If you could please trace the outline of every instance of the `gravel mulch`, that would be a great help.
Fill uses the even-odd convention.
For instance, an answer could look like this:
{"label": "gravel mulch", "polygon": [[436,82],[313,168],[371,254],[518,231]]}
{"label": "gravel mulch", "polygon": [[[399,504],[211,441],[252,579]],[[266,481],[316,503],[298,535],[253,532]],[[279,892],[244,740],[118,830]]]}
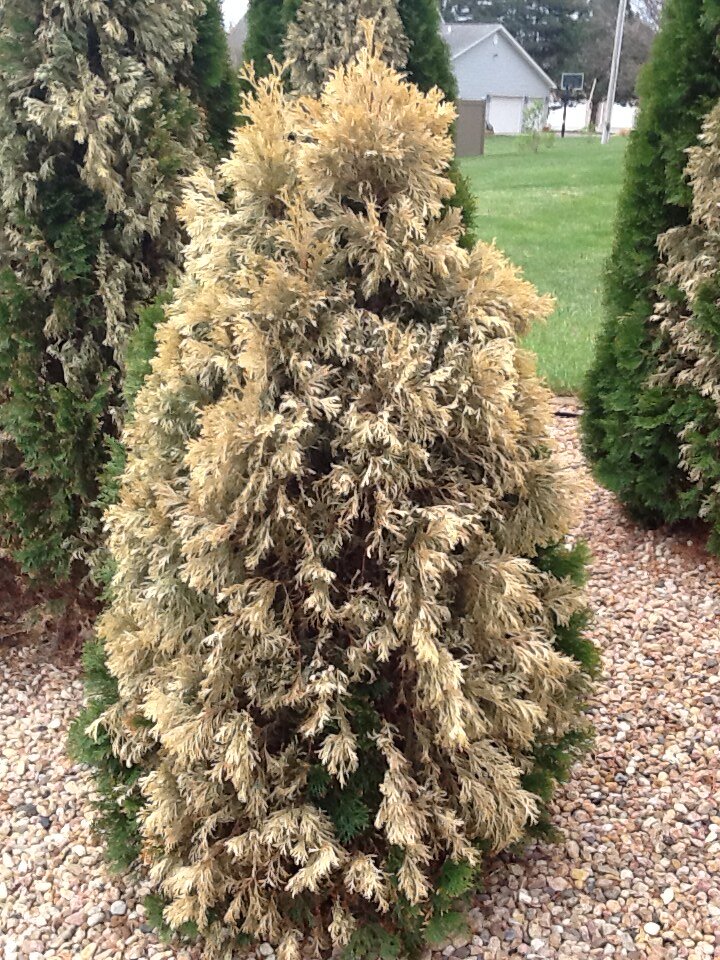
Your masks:
{"label": "gravel mulch", "polygon": [[[590,542],[594,556],[589,598],[597,616],[592,631],[603,652],[605,675],[591,708],[598,735],[595,748],[556,801],[556,823],[565,835],[560,846],[534,845],[521,860],[503,856],[490,864],[485,889],[471,912],[472,939],[460,939],[435,956],[505,960],[516,957],[539,958],[609,957],[656,960],[720,958],[720,638],[720,564],[704,555],[700,532],[645,532],[629,522],[609,495],[592,484],[580,534]],[[89,776],[64,756],[65,735],[82,697],[78,666],[50,660],[33,645],[0,647],[0,958],[84,960],[199,960],[200,950],[162,944],[145,925],[141,902],[147,890],[108,875],[90,831]],[[562,453],[577,471],[584,471],[577,443],[575,418],[556,418]]]}

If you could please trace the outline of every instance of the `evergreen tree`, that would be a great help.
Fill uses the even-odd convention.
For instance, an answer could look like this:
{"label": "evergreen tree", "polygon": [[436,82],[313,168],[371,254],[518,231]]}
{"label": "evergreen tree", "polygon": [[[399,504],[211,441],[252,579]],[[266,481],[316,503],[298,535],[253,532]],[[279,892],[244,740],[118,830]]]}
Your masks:
{"label": "evergreen tree", "polygon": [[683,426],[683,411],[676,407],[676,394],[656,379],[658,359],[666,348],[660,327],[650,322],[656,296],[658,256],[656,237],[665,230],[688,223],[692,195],[684,174],[686,150],[696,142],[703,116],[720,96],[720,7],[710,0],[668,0],[650,60],[640,77],[641,110],[628,146],[624,185],[620,196],[613,249],[605,277],[606,322],[598,337],[595,358],[585,386],[584,446],[598,480],[617,494],[635,516],[648,522],[672,521],[697,516],[700,506],[698,493],[679,464],[679,435]]}
{"label": "evergreen tree", "polygon": [[289,23],[294,20],[301,0],[250,0],[247,15],[247,33],[243,54],[243,60],[248,63],[253,63],[256,74],[261,77],[270,73],[271,58],[280,64],[284,58],[284,44]]}
{"label": "evergreen tree", "polygon": [[262,82],[218,183],[199,173],[184,205],[190,238],[185,271],[127,433],[128,460],[117,505],[109,513],[115,570],[109,607],[100,624],[91,733],[119,815],[109,823],[152,864],[169,928],[204,933],[210,956],[228,948],[238,936],[270,940],[282,960],[299,960],[301,936],[310,935],[323,956],[335,945],[348,957],[407,957],[458,928],[457,902],[476,884],[484,850],[501,848],[545,823],[544,804],[585,737],[578,714],[597,656],[583,637],[583,551],[564,547],[575,490],[552,456],[547,398],[518,339],[551,308],[491,247],[459,248],[460,215],[448,209],[451,111],[437,91],[425,96],[366,51],[330,81],[317,104],[286,97],[276,76]]}
{"label": "evergreen tree", "polygon": [[204,108],[207,138],[218,157],[224,154],[229,150],[230,136],[236,125],[239,102],[239,81],[237,73],[232,64],[221,8],[220,0],[205,0],[205,12],[197,22],[197,38],[193,51],[191,82],[194,98]]}
{"label": "evergreen tree", "polygon": [[398,9],[409,44],[407,69],[411,79],[422,91],[427,92],[434,86],[439,87],[450,102],[457,99],[457,82],[451,64],[449,49],[440,34],[441,16],[437,0],[398,0]]}
{"label": "evergreen tree", "polygon": [[[63,0],[50,8],[39,0],[0,0],[0,415],[0,513],[3,543],[27,571],[63,578],[76,557],[87,558],[98,540],[97,483],[107,457],[107,439],[117,435],[122,418],[122,381],[127,340],[144,305],[149,304],[175,271],[182,241],[175,215],[182,175],[192,169],[203,147],[200,118],[191,91],[204,103],[215,142],[227,142],[231,83],[213,57],[223,47],[216,34],[221,25],[202,0],[132,0],[113,3]],[[193,73],[193,52],[204,72],[202,79]]]}
{"label": "evergreen tree", "polygon": [[[582,42],[578,57],[573,61],[585,75],[585,87],[588,92],[595,81],[594,102],[598,108],[607,95],[618,5],[616,0],[593,0],[582,34]],[[620,61],[616,95],[616,102],[626,102],[635,99],[637,92],[637,82],[640,70],[649,57],[656,28],[640,14],[634,4],[628,4],[624,28],[622,55]]]}
{"label": "evergreen tree", "polygon": [[[386,7],[392,12],[397,9],[407,41],[407,69],[409,78],[425,92],[435,86],[439,87],[450,101],[457,97],[457,86],[450,59],[448,47],[440,35],[440,12],[437,0],[368,0],[338,0],[327,5],[327,0],[305,0],[310,9],[308,16],[297,21],[302,0],[251,0],[248,16],[248,32],[243,59],[253,62],[258,76],[267,75],[271,56],[279,63],[285,59],[287,31],[292,27],[291,59],[300,48],[317,46],[320,34],[327,40],[329,32],[324,24],[332,15],[331,23],[357,22],[357,15]],[[462,243],[468,249],[474,242],[475,199],[468,182],[454,162],[450,174],[457,190],[447,203],[462,210],[464,227]],[[342,53],[339,48],[330,58],[333,63],[348,63],[357,48],[357,32],[345,35]],[[308,89],[303,78],[296,72],[295,82],[304,90]],[[388,34],[397,37],[398,29],[396,24],[388,28]],[[336,31],[334,35],[341,39],[341,31]],[[380,30],[387,30],[381,22]]]}
{"label": "evergreen tree", "polygon": [[720,205],[720,106],[719,102],[705,121],[700,144],[689,151],[688,178],[693,190],[690,224],[670,230],[658,239],[662,258],[660,273],[662,299],[656,306],[655,320],[659,323],[665,349],[659,359],[659,380],[675,397],[675,408],[680,414],[680,461],[700,501],[699,514],[710,522],[712,530],[709,547],[720,553]]}
{"label": "evergreen tree", "polygon": [[284,44],[284,54],[290,66],[290,83],[293,90],[303,94],[317,95],[335,68],[351,61],[364,45],[364,20],[375,20],[376,39],[380,42],[386,62],[402,70],[407,62],[408,44],[395,0],[302,0],[294,20],[289,24]]}
{"label": "evergreen tree", "polygon": [[[423,92],[429,92],[434,86],[442,90],[447,100],[455,102],[458,94],[457,83],[451,63],[449,48],[440,34],[441,17],[438,0],[398,0],[398,9],[409,44],[407,68],[408,76]],[[462,211],[463,229],[460,244],[467,249],[471,249],[475,241],[476,200],[468,180],[462,173],[456,159],[452,161],[448,175],[455,186],[455,193],[446,203]]]}

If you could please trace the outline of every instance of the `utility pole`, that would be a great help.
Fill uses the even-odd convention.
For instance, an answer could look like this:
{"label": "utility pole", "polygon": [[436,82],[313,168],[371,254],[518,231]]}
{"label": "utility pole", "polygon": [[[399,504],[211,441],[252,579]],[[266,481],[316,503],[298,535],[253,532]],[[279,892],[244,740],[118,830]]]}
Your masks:
{"label": "utility pole", "polygon": [[616,94],[620,60],[627,5],[627,0],[619,0],[613,52],[608,91],[604,115],[601,143],[606,145],[610,139],[612,111]]}

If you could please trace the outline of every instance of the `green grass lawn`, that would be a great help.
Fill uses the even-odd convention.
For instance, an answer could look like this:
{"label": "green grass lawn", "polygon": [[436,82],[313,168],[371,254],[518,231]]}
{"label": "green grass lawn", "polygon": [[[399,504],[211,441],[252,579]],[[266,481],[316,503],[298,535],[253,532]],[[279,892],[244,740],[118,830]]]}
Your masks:
{"label": "green grass lawn", "polygon": [[553,294],[558,306],[547,324],[535,328],[527,342],[538,354],[538,369],[558,393],[577,392],[592,358],[593,341],[602,320],[601,289],[603,264],[610,251],[616,200],[621,180],[625,138],[615,137],[604,148],[597,138],[582,137],[558,138],[535,154],[522,148],[518,138],[488,137],[485,156],[463,160],[463,171],[468,175],[478,199],[478,233],[482,239],[494,240],[541,291]]}

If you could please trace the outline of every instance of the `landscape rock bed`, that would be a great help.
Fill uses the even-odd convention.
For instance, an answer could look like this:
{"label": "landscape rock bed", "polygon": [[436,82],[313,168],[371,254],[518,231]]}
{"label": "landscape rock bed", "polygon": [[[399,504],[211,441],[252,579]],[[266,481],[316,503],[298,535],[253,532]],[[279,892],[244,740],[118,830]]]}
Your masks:
{"label": "landscape rock bed", "polygon": [[[580,534],[593,548],[589,602],[596,613],[592,632],[603,653],[604,675],[592,705],[591,718],[597,729],[596,746],[555,801],[555,822],[564,835],[560,845],[535,844],[522,858],[502,857],[490,863],[485,887],[470,915],[474,936],[458,939],[435,957],[527,958],[616,957],[630,960],[720,957],[720,781],[720,563],[703,553],[701,532],[647,532],[629,522],[610,495],[591,483]],[[90,775],[65,757],[65,737],[83,697],[79,666],[48,659],[32,645],[0,648],[0,958],[38,960],[199,960],[200,949],[160,943],[146,923],[141,901],[148,890],[107,873],[101,848],[91,836]],[[573,469],[583,471],[574,415],[555,419],[562,454]],[[565,402],[557,410],[576,412]],[[258,956],[272,955],[264,944]]]}

